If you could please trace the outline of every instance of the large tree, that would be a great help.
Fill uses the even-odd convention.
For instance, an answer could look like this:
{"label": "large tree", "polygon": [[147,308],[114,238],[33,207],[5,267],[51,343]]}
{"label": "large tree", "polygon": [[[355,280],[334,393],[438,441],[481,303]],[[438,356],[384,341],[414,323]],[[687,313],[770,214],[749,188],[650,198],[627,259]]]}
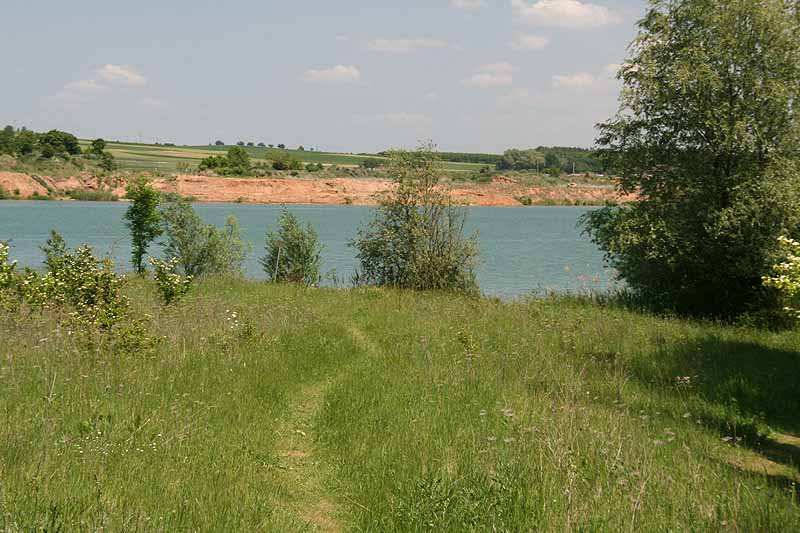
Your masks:
{"label": "large tree", "polygon": [[619,72],[623,85],[619,114],[600,126],[599,144],[609,165],[621,174],[620,189],[640,196],[632,207],[602,209],[587,216],[586,228],[630,287],[649,302],[683,312],[707,315],[733,315],[769,301],[760,284],[776,251],[778,234],[796,235],[799,225],[798,103],[800,99],[800,18],[797,0],[654,0],[639,25],[639,34],[630,47],[630,56]]}

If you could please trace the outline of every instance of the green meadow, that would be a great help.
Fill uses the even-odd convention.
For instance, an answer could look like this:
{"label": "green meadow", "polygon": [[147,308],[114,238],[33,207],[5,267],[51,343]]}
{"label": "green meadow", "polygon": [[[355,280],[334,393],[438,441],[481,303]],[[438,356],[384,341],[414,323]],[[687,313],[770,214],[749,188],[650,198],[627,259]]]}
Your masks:
{"label": "green meadow", "polygon": [[135,279],[125,289],[151,334],[160,339],[153,351],[113,356],[104,344],[85,345],[54,312],[0,313],[0,528],[4,531],[532,531],[790,531],[800,529],[797,495],[800,419],[800,335],[795,331],[778,333],[641,314],[590,298],[547,298],[510,302],[412,291],[310,289],[239,280],[209,279],[195,285],[186,299],[170,308],[159,305],[152,282]]}
{"label": "green meadow", "polygon": [[[183,164],[196,168],[202,159],[214,155],[224,155],[231,146],[170,146],[115,142],[107,142],[107,151],[113,155],[120,169],[149,171],[178,172]],[[254,162],[263,162],[270,161],[272,156],[279,153],[287,154],[305,163],[320,163],[327,166],[336,165],[350,167],[360,166],[367,159],[386,161],[389,159],[375,155],[358,155],[287,149],[283,150],[255,147],[245,147]],[[466,172],[475,172],[488,165],[481,164],[441,161],[441,167],[447,171]],[[86,149],[91,141],[81,141],[81,149]]]}

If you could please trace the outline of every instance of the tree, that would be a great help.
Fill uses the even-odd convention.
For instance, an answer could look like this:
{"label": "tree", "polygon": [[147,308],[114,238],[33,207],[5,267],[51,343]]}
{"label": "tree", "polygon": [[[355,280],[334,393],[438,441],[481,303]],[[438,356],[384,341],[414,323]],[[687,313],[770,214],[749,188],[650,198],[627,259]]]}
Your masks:
{"label": "tree", "polygon": [[320,272],[322,247],[319,243],[317,235],[310,222],[304,230],[296,217],[285,209],[280,217],[278,232],[268,231],[266,236],[265,255],[260,261],[266,274],[272,281],[281,282],[299,283],[309,285],[314,285],[320,282]]}
{"label": "tree", "polygon": [[125,214],[127,225],[131,233],[132,245],[132,261],[135,271],[140,274],[144,273],[146,269],[144,262],[144,258],[151,242],[162,233],[160,215],[158,210],[159,198],[159,193],[153,189],[145,178],[138,178],[126,187],[126,197],[132,201]]}
{"label": "tree", "polygon": [[727,316],[772,305],[774,298],[760,283],[777,256],[778,235],[797,236],[800,225],[800,165],[798,159],[800,132],[797,104],[800,99],[800,18],[797,3],[780,0],[655,0],[642,20],[629,57],[619,74],[623,84],[620,113],[600,126],[599,144],[604,160],[621,175],[620,190],[638,195],[638,201],[629,208],[608,208],[590,213],[585,219],[586,229],[635,294],[652,304],[691,314]]}
{"label": "tree", "polygon": [[246,146],[251,147],[255,146],[254,145],[254,143],[252,142],[247,142]]}
{"label": "tree", "polygon": [[222,230],[210,224],[205,224],[192,207],[189,201],[174,194],[166,196],[166,201],[162,203],[161,216],[164,222],[164,232],[167,238],[164,244],[164,255],[166,260],[177,259],[177,264],[185,275],[195,277],[209,275],[242,275],[244,261],[250,248],[241,238],[241,233],[236,217],[229,216]]}
{"label": "tree", "polygon": [[213,143],[217,146],[224,146],[225,144],[222,140],[218,140]]}
{"label": "tree", "polygon": [[260,141],[257,145],[257,146],[262,148],[266,147],[265,143],[261,142]]}
{"label": "tree", "polygon": [[544,162],[544,158],[541,153],[536,150],[527,150],[511,149],[506,151],[496,165],[497,170],[518,170],[518,171],[538,169],[540,165]]}
{"label": "tree", "polygon": [[33,153],[38,141],[38,136],[33,132],[24,128],[16,134],[14,142],[16,154],[24,156]]}
{"label": "tree", "polygon": [[235,144],[237,144],[237,146],[243,147],[245,146],[245,142],[243,141],[239,141]]}
{"label": "tree", "polygon": [[447,290],[473,292],[477,290],[475,271],[477,260],[477,236],[464,237],[465,212],[439,184],[438,160],[433,145],[427,144],[412,152],[400,151],[391,153],[389,173],[396,185],[395,189],[382,198],[373,220],[359,229],[357,238],[350,244],[356,248],[359,265],[353,280],[359,284],[389,286],[419,290]]}
{"label": "tree", "polygon": [[43,157],[52,157],[56,155],[61,155],[65,154],[74,155],[79,155],[81,152],[78,139],[74,135],[57,130],[51,130],[41,136],[38,141]]}
{"label": "tree", "polygon": [[301,145],[298,147],[298,151],[305,151],[305,149],[303,145]]}
{"label": "tree", "polygon": [[558,155],[552,152],[547,152],[544,157],[544,163],[546,168],[561,168],[561,163],[560,159]]}
{"label": "tree", "polygon": [[251,167],[250,157],[247,151],[241,146],[230,147],[227,153],[227,165],[231,173],[242,175],[248,173]]}
{"label": "tree", "polygon": [[106,146],[106,142],[101,138],[99,138],[91,142],[88,153],[95,156],[100,157],[102,156],[105,150]]}
{"label": "tree", "polygon": [[7,125],[0,133],[0,154],[13,154],[15,151],[15,132],[13,126]]}
{"label": "tree", "polygon": [[277,147],[282,150],[284,150],[286,148],[285,144],[278,144]]}

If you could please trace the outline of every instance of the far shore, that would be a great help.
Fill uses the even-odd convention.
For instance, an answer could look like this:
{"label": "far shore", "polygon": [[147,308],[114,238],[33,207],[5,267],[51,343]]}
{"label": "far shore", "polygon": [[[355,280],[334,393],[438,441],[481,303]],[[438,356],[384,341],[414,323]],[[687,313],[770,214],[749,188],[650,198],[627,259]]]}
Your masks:
{"label": "far shore", "polygon": [[[309,176],[270,178],[240,178],[192,175],[179,175],[172,177],[153,177],[153,187],[162,192],[175,192],[200,202],[279,204],[334,205],[376,205],[381,195],[391,190],[393,185],[390,180],[375,178],[317,178]],[[444,182],[450,189],[455,199],[470,206],[581,205],[603,205],[607,203],[623,203],[630,201],[631,197],[621,197],[612,185],[569,184],[564,186],[530,186],[498,174],[486,183],[464,182]],[[89,193],[103,191],[122,199],[125,193],[125,184],[123,179],[98,178],[86,175],[61,178],[0,171],[0,185],[13,199],[36,199],[58,197],[63,198],[68,191],[83,191]]]}

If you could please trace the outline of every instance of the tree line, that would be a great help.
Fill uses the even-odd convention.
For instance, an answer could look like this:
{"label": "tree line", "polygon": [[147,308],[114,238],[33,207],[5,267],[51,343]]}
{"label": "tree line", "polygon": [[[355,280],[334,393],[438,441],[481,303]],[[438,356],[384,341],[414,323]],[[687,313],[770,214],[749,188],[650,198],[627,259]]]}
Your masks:
{"label": "tree line", "polygon": [[114,170],[116,165],[113,155],[105,150],[106,144],[103,139],[97,139],[83,152],[76,136],[70,133],[54,129],[44,133],[37,133],[24,127],[17,129],[9,125],[0,131],[0,154],[5,154],[29,160],[51,160],[57,158],[68,160],[79,158],[95,162],[101,168],[105,170]]}

